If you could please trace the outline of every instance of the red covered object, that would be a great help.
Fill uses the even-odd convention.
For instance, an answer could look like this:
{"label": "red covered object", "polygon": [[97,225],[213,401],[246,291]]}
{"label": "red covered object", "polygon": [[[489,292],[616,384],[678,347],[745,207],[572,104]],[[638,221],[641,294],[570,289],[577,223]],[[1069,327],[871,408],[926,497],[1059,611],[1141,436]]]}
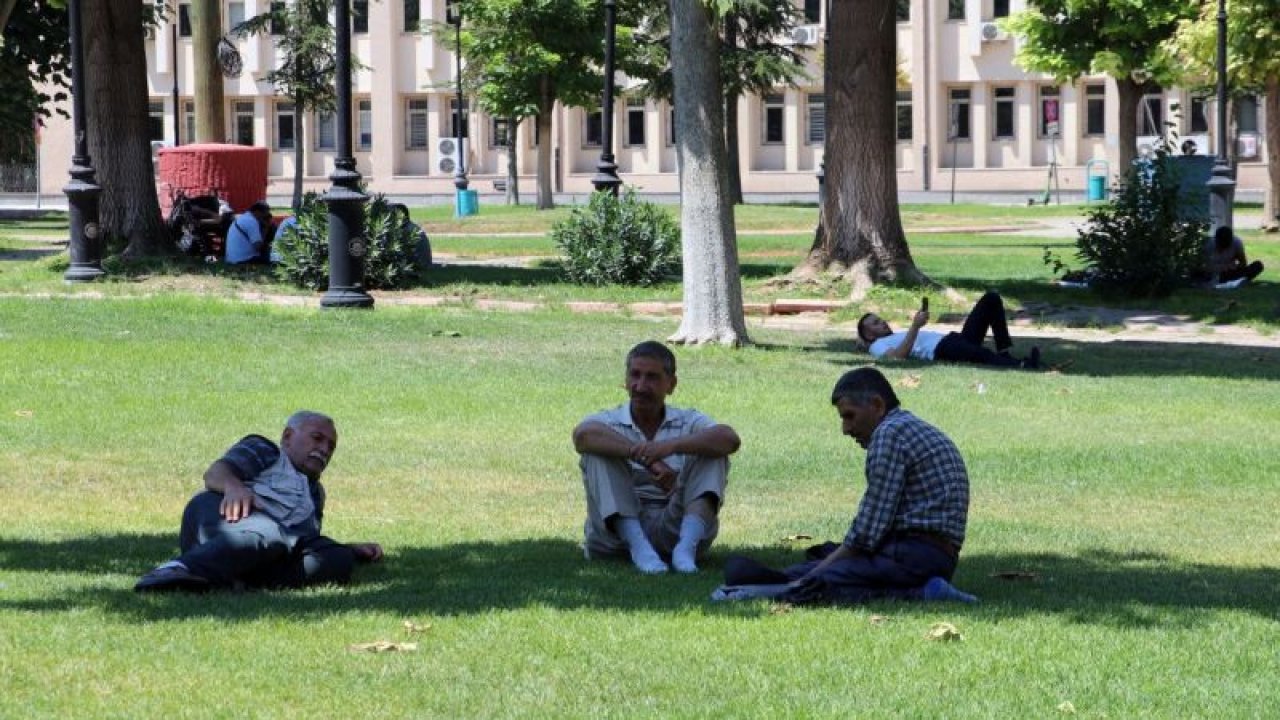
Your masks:
{"label": "red covered object", "polygon": [[162,211],[167,218],[176,190],[180,190],[188,196],[215,195],[226,200],[237,213],[245,211],[255,202],[265,200],[268,173],[269,149],[231,144],[192,144],[178,147],[163,148],[158,151],[158,195]]}

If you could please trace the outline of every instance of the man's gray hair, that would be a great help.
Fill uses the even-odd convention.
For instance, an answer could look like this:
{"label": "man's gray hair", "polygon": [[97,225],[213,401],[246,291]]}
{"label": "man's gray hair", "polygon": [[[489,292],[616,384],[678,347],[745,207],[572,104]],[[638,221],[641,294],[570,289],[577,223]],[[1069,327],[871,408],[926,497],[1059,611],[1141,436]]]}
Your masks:
{"label": "man's gray hair", "polygon": [[307,410],[299,410],[291,415],[286,422],[286,427],[296,430],[300,430],[303,425],[310,421],[317,420],[334,424],[332,418],[324,414],[318,412]]}

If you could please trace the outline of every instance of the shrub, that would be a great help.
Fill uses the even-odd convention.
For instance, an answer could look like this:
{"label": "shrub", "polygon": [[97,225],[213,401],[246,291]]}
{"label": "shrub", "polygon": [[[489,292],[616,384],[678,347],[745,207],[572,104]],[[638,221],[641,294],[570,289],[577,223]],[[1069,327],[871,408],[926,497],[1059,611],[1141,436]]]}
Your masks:
{"label": "shrub", "polygon": [[[420,278],[419,249],[419,229],[394,210],[381,193],[363,205],[365,236],[368,240],[364,263],[364,287],[371,289],[393,289],[409,287]],[[328,209],[318,193],[306,193],[297,215],[297,225],[284,233],[276,244],[281,260],[276,267],[276,276],[297,286],[317,290],[327,290],[329,270]]]}
{"label": "shrub", "polygon": [[564,256],[564,269],[570,280],[578,284],[595,285],[617,284],[646,286],[655,284],[678,269],[680,260],[680,237],[678,225],[668,212],[651,203],[638,200],[633,189],[627,188],[619,198],[604,192],[593,193],[586,207],[575,208],[569,217],[552,227],[551,236]]}
{"label": "shrub", "polygon": [[[1086,225],[1078,233],[1076,255],[1085,265],[1083,272],[1070,274],[1085,279],[1101,292],[1139,297],[1163,296],[1186,284],[1203,263],[1203,251],[1207,222],[1186,209],[1201,206],[1192,192],[1183,192],[1180,186],[1180,172],[1169,152],[1169,145],[1163,144],[1155,149],[1153,157],[1136,162],[1121,180],[1112,200],[1103,206],[1088,212]],[[1046,250],[1044,261],[1059,272],[1065,269],[1064,263]]]}

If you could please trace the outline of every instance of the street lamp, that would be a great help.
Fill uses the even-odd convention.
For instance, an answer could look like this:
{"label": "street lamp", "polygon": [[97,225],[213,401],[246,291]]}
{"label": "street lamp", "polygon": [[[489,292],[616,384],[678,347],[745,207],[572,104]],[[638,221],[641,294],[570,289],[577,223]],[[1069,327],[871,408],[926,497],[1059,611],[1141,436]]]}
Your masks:
{"label": "street lamp", "polygon": [[1218,0],[1217,25],[1217,125],[1218,131],[1216,160],[1207,184],[1210,194],[1210,218],[1214,229],[1232,225],[1235,181],[1228,157],[1227,94],[1227,18],[1224,0]]}
{"label": "street lamp", "polygon": [[72,69],[72,102],[74,141],[74,152],[69,173],[72,179],[63,189],[68,198],[70,230],[69,246],[70,266],[64,274],[65,282],[88,282],[105,275],[101,265],[101,242],[99,220],[99,202],[101,187],[95,183],[95,173],[88,152],[86,130],[84,63],[81,29],[81,0],[68,0],[70,46]]}
{"label": "street lamp", "polygon": [[458,161],[455,167],[454,186],[459,193],[456,205],[459,215],[461,215],[462,205],[461,192],[467,190],[469,185],[465,169],[466,155],[464,149],[467,132],[464,109],[463,83],[461,65],[461,31],[462,19],[461,0],[446,0],[446,22],[455,26],[456,103],[457,107],[456,122],[458,149]]}
{"label": "street lamp", "polygon": [[597,165],[597,174],[591,179],[596,190],[608,192],[616,196],[619,187],[622,183],[617,173],[617,166],[613,153],[614,83],[614,58],[616,42],[616,9],[615,0],[604,0],[605,14],[605,60],[603,101],[601,117],[601,155]]}
{"label": "street lamp", "polygon": [[175,7],[175,14],[170,27],[171,33],[170,37],[173,75],[172,88],[173,126],[174,147],[181,145],[180,126],[179,66],[178,59],[178,30],[179,20],[178,11]]}
{"label": "street lamp", "polygon": [[364,235],[364,204],[368,199],[359,188],[361,177],[356,169],[352,149],[351,52],[350,43],[351,29],[350,4],[344,0],[335,4],[336,43],[335,86],[336,94],[337,152],[334,169],[330,176],[332,185],[323,198],[328,207],[328,226],[330,271],[328,288],[321,300],[321,308],[370,308],[375,301],[362,287],[364,261],[369,241]]}

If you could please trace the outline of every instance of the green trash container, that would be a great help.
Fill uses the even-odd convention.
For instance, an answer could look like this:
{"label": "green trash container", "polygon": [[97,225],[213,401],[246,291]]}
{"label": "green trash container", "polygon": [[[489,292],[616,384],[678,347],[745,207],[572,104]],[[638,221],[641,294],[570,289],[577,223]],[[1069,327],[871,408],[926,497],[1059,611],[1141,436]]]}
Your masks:
{"label": "green trash container", "polygon": [[456,217],[464,217],[474,215],[478,213],[478,193],[476,190],[456,190]]}
{"label": "green trash container", "polygon": [[1109,166],[1106,160],[1100,159],[1089,160],[1085,167],[1087,180],[1086,187],[1086,201],[1091,202],[1106,201],[1108,193],[1107,183],[1109,172]]}

